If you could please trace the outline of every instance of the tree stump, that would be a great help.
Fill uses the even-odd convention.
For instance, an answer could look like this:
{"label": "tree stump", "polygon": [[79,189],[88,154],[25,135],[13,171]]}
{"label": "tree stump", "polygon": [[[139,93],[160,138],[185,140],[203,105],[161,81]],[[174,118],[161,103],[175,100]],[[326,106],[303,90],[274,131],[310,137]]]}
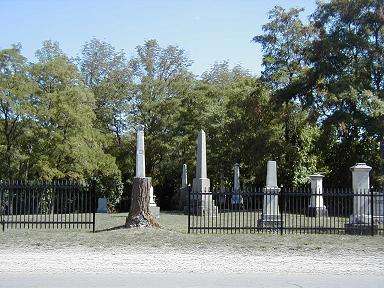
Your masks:
{"label": "tree stump", "polygon": [[150,195],[150,190],[151,184],[149,178],[134,178],[133,182],[131,204],[130,211],[125,224],[126,228],[137,227],[161,227],[157,221],[154,216],[150,213],[149,209]]}

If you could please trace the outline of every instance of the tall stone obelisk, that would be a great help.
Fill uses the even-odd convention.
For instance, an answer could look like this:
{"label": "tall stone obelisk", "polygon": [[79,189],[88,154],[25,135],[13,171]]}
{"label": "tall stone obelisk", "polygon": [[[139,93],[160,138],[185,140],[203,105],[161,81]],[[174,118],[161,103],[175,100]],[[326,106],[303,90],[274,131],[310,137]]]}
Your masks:
{"label": "tall stone obelisk", "polygon": [[278,196],[280,192],[280,189],[277,184],[277,166],[276,161],[267,161],[267,169],[266,186],[263,190],[264,195],[263,202],[263,206],[262,219],[258,219],[258,226],[261,227],[280,228],[282,225],[282,221],[279,209],[278,202]]}
{"label": "tall stone obelisk", "polygon": [[181,181],[181,185],[179,197],[179,209],[185,213],[186,214],[188,214],[188,200],[189,194],[188,179],[187,168],[187,164],[183,164],[182,168]]}
{"label": "tall stone obelisk", "polygon": [[196,172],[196,176],[193,180],[193,197],[192,195],[193,205],[197,208],[192,212],[195,213],[205,215],[216,215],[217,209],[213,201],[212,196],[210,189],[210,179],[207,178],[206,148],[206,136],[205,131],[201,130],[198,135],[197,142],[197,155]]}
{"label": "tall stone obelisk", "polygon": [[153,193],[153,188],[151,184],[151,177],[146,177],[145,170],[145,160],[144,137],[144,127],[140,124],[136,130],[136,173],[133,180],[130,212],[126,220],[125,227],[144,227],[151,226],[160,227],[156,219],[160,216],[155,214],[159,213],[159,209],[154,202]]}
{"label": "tall stone obelisk", "polygon": [[234,177],[233,190],[231,199],[232,205],[233,205],[237,206],[242,204],[242,198],[240,194],[240,166],[237,162],[234,166]]}
{"label": "tall stone obelisk", "polygon": [[145,157],[144,136],[144,128],[141,124],[137,127],[136,136],[136,173],[135,177],[138,178],[145,178]]}

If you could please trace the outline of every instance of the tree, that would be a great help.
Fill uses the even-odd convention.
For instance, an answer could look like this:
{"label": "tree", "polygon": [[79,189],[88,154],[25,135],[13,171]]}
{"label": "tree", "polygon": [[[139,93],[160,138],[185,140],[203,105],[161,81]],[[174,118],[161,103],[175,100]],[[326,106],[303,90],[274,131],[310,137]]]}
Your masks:
{"label": "tree", "polygon": [[128,120],[127,116],[130,112],[132,103],[133,70],[127,60],[123,51],[116,51],[114,47],[103,41],[93,38],[83,46],[82,57],[79,62],[81,71],[85,80],[86,85],[93,93],[95,97],[95,106],[94,110],[97,118],[97,126],[106,133],[112,133],[115,137],[118,147],[123,147],[122,138],[127,129]]}
{"label": "tree", "polygon": [[25,57],[21,56],[21,45],[14,45],[11,49],[5,49],[0,51],[0,94],[1,144],[0,148],[1,166],[1,173],[3,178],[14,179],[14,178],[23,177],[28,175],[27,168],[25,171],[26,175],[22,173],[22,165],[26,157],[27,151],[23,150],[22,145],[23,139],[30,128],[30,117],[29,113],[31,96],[34,88],[28,76],[28,68]]}
{"label": "tree", "polygon": [[[98,191],[109,198],[110,203],[115,204],[119,199],[121,192],[121,184],[120,173],[113,156],[104,153],[103,148],[105,137],[95,128],[93,123],[96,118],[94,111],[95,100],[91,91],[85,86],[75,65],[62,53],[57,44],[50,42],[43,42],[43,48],[38,51],[37,56],[40,61],[32,66],[32,76],[38,87],[37,91],[33,96],[33,111],[36,124],[35,137],[32,148],[34,175],[44,179],[67,178],[81,180],[85,180],[95,177],[102,183],[109,183],[108,191],[102,185],[98,187]],[[106,181],[110,178],[114,181]]]}

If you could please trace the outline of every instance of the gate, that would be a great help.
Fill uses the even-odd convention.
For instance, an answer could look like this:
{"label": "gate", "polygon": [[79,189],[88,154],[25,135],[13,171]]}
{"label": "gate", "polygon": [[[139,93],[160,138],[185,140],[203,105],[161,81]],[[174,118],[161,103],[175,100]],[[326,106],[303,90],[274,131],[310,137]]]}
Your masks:
{"label": "gate", "polygon": [[15,228],[34,229],[91,229],[95,233],[95,222],[96,200],[94,190],[90,185],[65,180],[48,182],[44,181],[14,181],[0,182],[0,218],[2,230]]}
{"label": "gate", "polygon": [[188,233],[272,233],[287,234],[291,233],[338,234],[345,234],[384,235],[384,189],[354,192],[350,189],[325,189],[321,192],[313,193],[310,188],[296,188],[292,189],[274,187],[276,188],[267,188],[245,189],[241,191],[236,191],[223,189],[211,192],[190,192],[188,202]]}

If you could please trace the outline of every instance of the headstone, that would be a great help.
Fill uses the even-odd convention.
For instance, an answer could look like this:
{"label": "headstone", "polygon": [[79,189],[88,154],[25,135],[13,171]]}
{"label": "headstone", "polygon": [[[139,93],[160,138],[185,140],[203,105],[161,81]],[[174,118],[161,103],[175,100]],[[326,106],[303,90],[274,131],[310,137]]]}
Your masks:
{"label": "headstone", "polygon": [[103,197],[102,198],[98,198],[98,204],[97,213],[108,213],[107,204],[107,198]]}
{"label": "headstone", "polygon": [[354,196],[353,201],[353,213],[349,219],[349,223],[345,224],[346,234],[371,234],[372,232],[377,235],[377,226],[372,221],[371,200],[370,189],[370,185],[369,174],[372,168],[364,163],[358,163],[350,168],[352,175],[352,184]]}
{"label": "headstone", "polygon": [[377,223],[384,223],[384,191],[375,191],[373,196],[374,200],[373,207],[373,214],[374,222]]}
{"label": "headstone", "polygon": [[233,192],[231,200],[233,205],[237,206],[242,204],[242,198],[240,194],[240,166],[237,162],[234,166],[234,177]]}
{"label": "headstone", "polygon": [[267,169],[266,186],[263,190],[264,195],[263,200],[263,207],[262,218],[258,220],[258,227],[280,228],[282,225],[282,221],[281,216],[279,211],[278,200],[278,196],[280,192],[280,189],[277,185],[277,167],[276,161],[268,161],[267,165]]}
{"label": "headstone", "polygon": [[217,214],[217,208],[213,201],[212,194],[210,190],[210,181],[207,177],[206,151],[206,137],[205,133],[202,129],[198,134],[197,145],[197,155],[196,176],[193,180],[193,188],[192,186],[193,193],[191,201],[194,208],[192,212],[203,215],[212,215],[212,216]]}
{"label": "headstone", "polygon": [[188,202],[189,192],[188,181],[187,168],[187,164],[183,164],[182,168],[181,181],[181,185],[179,199],[179,209],[185,213],[186,214],[188,214]]}
{"label": "headstone", "polygon": [[184,188],[188,186],[187,170],[187,164],[183,164],[182,171],[181,187]]}
{"label": "headstone", "polygon": [[307,216],[313,217],[322,216],[327,217],[328,215],[327,209],[324,205],[323,196],[323,187],[322,183],[323,179],[324,176],[320,174],[316,174],[314,175],[310,175],[311,186],[311,190],[312,196],[311,194],[310,204],[308,208]]}
{"label": "headstone", "polygon": [[144,139],[144,127],[140,124],[137,128],[136,147],[136,177],[139,178],[144,178],[145,176],[145,158]]}
{"label": "headstone", "polygon": [[151,213],[156,219],[160,219],[160,209],[157,205],[155,201],[154,190],[152,185],[151,184],[150,191],[150,198],[149,209]]}

